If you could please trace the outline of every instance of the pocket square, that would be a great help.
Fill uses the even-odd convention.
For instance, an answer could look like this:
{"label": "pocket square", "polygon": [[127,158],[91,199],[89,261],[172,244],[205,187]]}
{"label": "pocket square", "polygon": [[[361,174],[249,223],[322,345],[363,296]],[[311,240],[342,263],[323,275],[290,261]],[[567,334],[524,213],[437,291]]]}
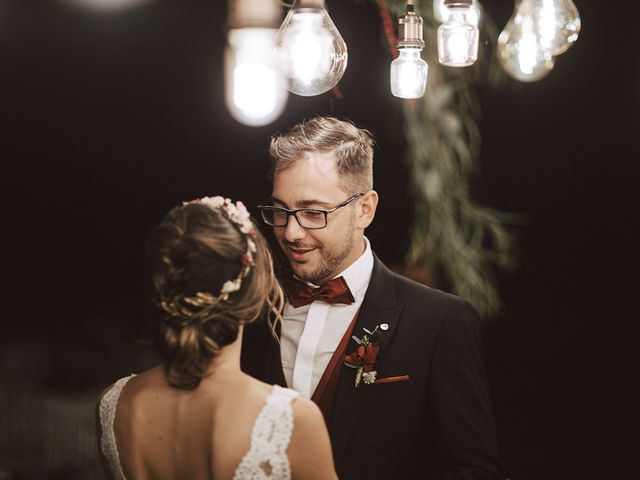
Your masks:
{"label": "pocket square", "polygon": [[408,375],[404,375],[400,376],[396,376],[383,378],[376,379],[374,383],[376,384],[389,383],[402,381],[406,381],[410,380],[410,376]]}

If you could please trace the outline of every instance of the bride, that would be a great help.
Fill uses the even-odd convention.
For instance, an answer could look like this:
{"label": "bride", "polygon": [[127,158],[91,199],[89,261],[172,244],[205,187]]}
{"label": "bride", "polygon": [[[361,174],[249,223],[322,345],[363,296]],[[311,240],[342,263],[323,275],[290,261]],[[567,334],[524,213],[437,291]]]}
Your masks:
{"label": "bride", "polygon": [[98,402],[98,437],[101,455],[108,477],[116,480],[155,479],[336,479],[328,434],[320,411],[312,401],[301,398],[292,390],[265,384],[240,371],[240,349],[244,325],[268,313],[273,327],[280,317],[282,293],[274,276],[271,257],[265,240],[255,228],[244,206],[221,197],[206,197],[174,208],[150,235],[147,247],[146,270],[150,301],[155,311],[158,344],[163,360],[162,364],[140,374],[122,378],[103,392]]}

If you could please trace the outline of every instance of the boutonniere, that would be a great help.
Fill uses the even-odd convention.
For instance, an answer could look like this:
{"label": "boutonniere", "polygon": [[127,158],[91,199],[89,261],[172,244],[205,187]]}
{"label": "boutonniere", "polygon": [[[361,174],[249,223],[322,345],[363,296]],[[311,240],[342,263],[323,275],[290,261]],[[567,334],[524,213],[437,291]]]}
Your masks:
{"label": "boutonniere", "polygon": [[375,327],[373,331],[363,328],[365,334],[360,338],[355,336],[351,336],[358,346],[356,350],[350,354],[345,355],[343,358],[344,365],[350,368],[356,369],[355,387],[357,388],[361,382],[368,384],[373,384],[376,379],[377,372],[375,369],[380,348],[379,336],[389,328],[388,324],[384,323]]}

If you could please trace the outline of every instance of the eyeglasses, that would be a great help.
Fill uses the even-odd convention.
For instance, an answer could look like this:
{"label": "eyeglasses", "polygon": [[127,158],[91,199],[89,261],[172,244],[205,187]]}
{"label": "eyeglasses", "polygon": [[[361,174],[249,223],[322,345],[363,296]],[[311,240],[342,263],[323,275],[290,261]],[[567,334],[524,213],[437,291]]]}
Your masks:
{"label": "eyeglasses", "polygon": [[267,225],[275,227],[285,227],[288,223],[289,216],[293,216],[301,227],[307,229],[321,229],[327,227],[327,215],[347,205],[357,198],[361,197],[365,193],[357,193],[342,203],[331,209],[320,209],[306,208],[291,210],[286,208],[267,205],[260,205],[256,208],[260,210],[263,220]]}

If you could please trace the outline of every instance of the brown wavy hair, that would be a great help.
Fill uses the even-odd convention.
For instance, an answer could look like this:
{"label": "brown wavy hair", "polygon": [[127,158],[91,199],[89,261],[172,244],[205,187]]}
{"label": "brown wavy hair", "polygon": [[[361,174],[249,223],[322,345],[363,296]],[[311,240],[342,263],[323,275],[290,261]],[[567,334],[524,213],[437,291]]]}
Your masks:
{"label": "brown wavy hair", "polygon": [[336,167],[340,177],[340,186],[347,193],[367,192],[373,188],[373,150],[374,142],[372,134],[367,129],[359,128],[350,121],[327,116],[318,116],[303,121],[295,125],[286,132],[276,134],[271,137],[269,153],[271,162],[271,172],[272,176],[290,167],[303,158],[306,153],[311,152],[334,154],[336,159]]}
{"label": "brown wavy hair", "polygon": [[283,294],[274,274],[272,258],[266,241],[256,228],[254,264],[242,282],[239,290],[231,293],[225,301],[217,300],[224,283],[237,277],[243,267],[242,258],[247,250],[247,236],[219,210],[200,204],[189,203],[173,208],[148,237],[145,264],[148,298],[152,307],[156,330],[156,342],[164,363],[166,376],[170,385],[179,388],[195,388],[204,376],[211,362],[222,349],[237,339],[239,326],[249,323],[266,314],[274,332],[283,304]]}

